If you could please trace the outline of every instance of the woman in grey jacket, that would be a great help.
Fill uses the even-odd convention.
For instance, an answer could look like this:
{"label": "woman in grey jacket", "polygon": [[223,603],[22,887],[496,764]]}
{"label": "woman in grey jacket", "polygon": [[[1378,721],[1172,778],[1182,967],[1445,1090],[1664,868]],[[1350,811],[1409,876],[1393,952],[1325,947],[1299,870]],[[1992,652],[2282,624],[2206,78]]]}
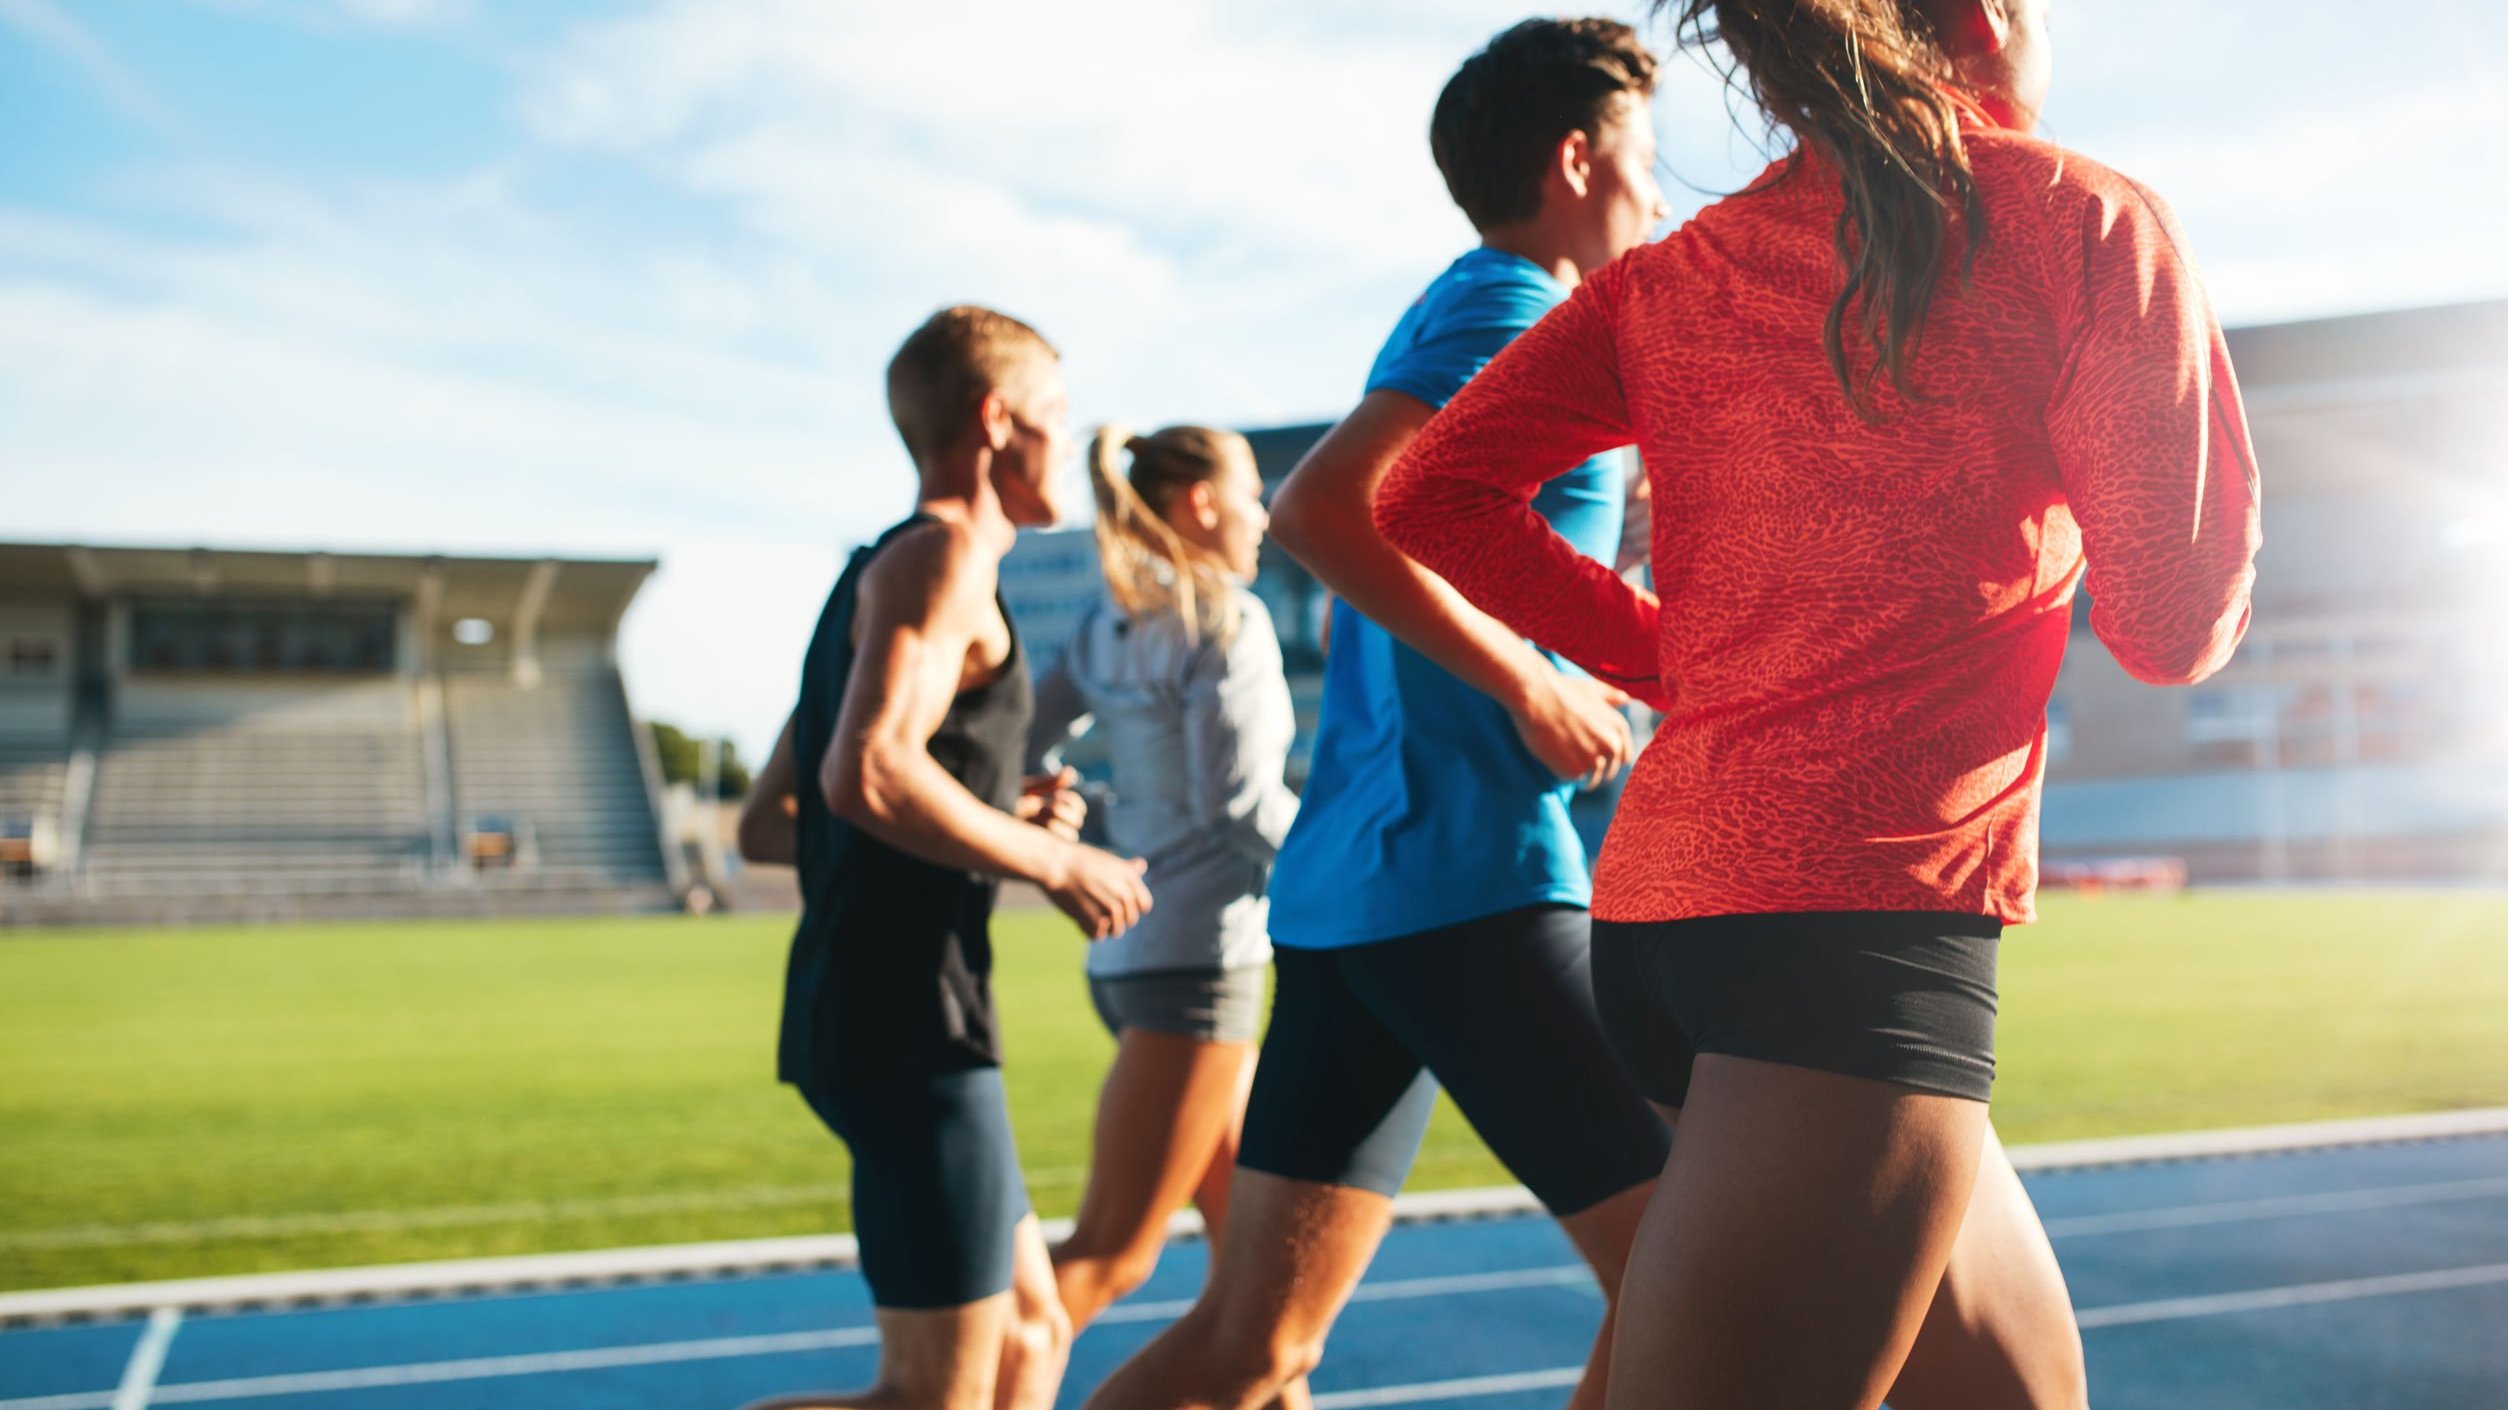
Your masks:
{"label": "woman in grey jacket", "polygon": [[1272,859],[1297,809],[1283,772],[1295,727],[1276,634],[1266,609],[1248,589],[1268,519],[1252,450],[1240,435],[1180,426],[1137,438],[1113,426],[1100,430],[1089,455],[1109,597],[1088,612],[1056,664],[1039,680],[1030,758],[1036,764],[1085,729],[1102,733],[1114,762],[1113,799],[1106,818],[1113,850],[1145,859],[1154,908],[1131,930],[1088,949],[1091,996],[1119,1045],[1099,1105],[1090,1176],[1073,1235],[1053,1252],[1061,1295],[1076,1330],[1147,1278],[1161,1250],[1167,1216],[1191,1198],[1217,1240],[1255,1058],[1268,947],[1266,886]]}

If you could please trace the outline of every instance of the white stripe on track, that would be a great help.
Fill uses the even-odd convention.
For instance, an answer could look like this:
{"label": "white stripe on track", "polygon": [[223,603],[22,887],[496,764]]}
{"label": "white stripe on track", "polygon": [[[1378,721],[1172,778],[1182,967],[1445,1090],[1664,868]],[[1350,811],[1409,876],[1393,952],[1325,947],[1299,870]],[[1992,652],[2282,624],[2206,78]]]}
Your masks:
{"label": "white stripe on track", "polygon": [[[845,1329],[714,1339],[160,1385],[148,1404],[165,1405],[389,1387],[804,1352],[876,1343],[874,1328]],[[2508,1262],[2123,1304],[2080,1310],[2078,1322],[2085,1330],[2508,1284]],[[1512,1375],[1343,1391],[1315,1397],[1318,1410],[1358,1410],[1362,1407],[1483,1396],[1570,1385],[1582,1368],[1561,1368]],[[1362,1286],[1353,1301],[1383,1301],[1533,1286],[1571,1286],[1590,1277],[1580,1264],[1507,1272],[1412,1279]],[[121,1410],[116,1393],[99,1391],[0,1400],[0,1410]],[[1188,1304],[1168,1301],[1111,1308],[1108,1321],[1153,1321],[1179,1314]]]}
{"label": "white stripe on track", "polygon": [[[794,1353],[876,1344],[877,1330],[868,1327],[661,1343],[566,1352],[524,1354],[377,1367],[173,1383],[158,1387],[153,1404],[160,1405],[384,1388],[495,1378]],[[0,1410],[115,1410],[110,1394],[88,1393],[0,1401]]]}
{"label": "white stripe on track", "polygon": [[1548,1370],[1315,1394],[1312,1399],[1315,1410],[1357,1410],[1366,1407],[1466,1399],[1529,1391],[1574,1387],[1582,1378],[1584,1367],[1576,1366]]}
{"label": "white stripe on track", "polygon": [[2045,1219],[2048,1235],[2058,1238],[2150,1231],[2266,1219],[2377,1210],[2508,1197],[2508,1176],[2469,1180],[2258,1198]]}
{"label": "white stripe on track", "polygon": [[[877,1343],[875,1328],[861,1327],[809,1332],[709,1339],[550,1353],[525,1354],[334,1371],[271,1375],[159,1386],[153,1404],[162,1405],[378,1388],[802,1352]],[[1363,1284],[1353,1296],[1353,1302],[1391,1301],[1546,1286],[1591,1285],[1591,1274],[1582,1264],[1498,1272],[1428,1277]],[[0,1401],[0,1410],[120,1410],[109,1393],[95,1392]],[[1118,1305],[1099,1319],[1105,1322],[1166,1321],[1191,1307],[1190,1300]]]}
{"label": "white stripe on track", "polygon": [[2415,1273],[2339,1280],[2211,1295],[2165,1299],[2080,1310],[2077,1323],[2085,1329],[2181,1320],[2508,1283],[2508,1262]]}
{"label": "white stripe on track", "polygon": [[111,1410],[147,1410],[174,1337],[184,1318],[179,1309],[163,1308],[151,1314],[131,1354],[120,1385],[111,1402]]}
{"label": "white stripe on track", "polygon": [[[1447,1275],[1364,1283],[1349,1298],[1352,1303],[1403,1300],[1438,1296],[1556,1286],[1596,1288],[1590,1269],[1580,1264],[1474,1274]],[[1099,1316],[1100,1323],[1131,1323],[1170,1320],[1183,1314],[1195,1304],[1193,1298],[1162,1301],[1118,1304]],[[10,1410],[5,1402],[0,1402],[0,1410]]]}

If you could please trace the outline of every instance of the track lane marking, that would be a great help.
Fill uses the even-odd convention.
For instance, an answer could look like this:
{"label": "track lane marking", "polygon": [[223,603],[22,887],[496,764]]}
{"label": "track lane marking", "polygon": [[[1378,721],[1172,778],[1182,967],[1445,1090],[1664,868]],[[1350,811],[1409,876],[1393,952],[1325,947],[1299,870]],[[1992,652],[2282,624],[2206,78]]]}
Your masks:
{"label": "track lane marking", "polygon": [[1367,1407],[1475,1398],[1520,1392],[1574,1387],[1583,1377],[1583,1365],[1546,1370],[1322,1393],[1312,1396],[1314,1410],[1357,1410]]}
{"label": "track lane marking", "polygon": [[2048,1235],[2057,1238],[2152,1231],[2277,1218],[2370,1211],[2508,1197],[2508,1176],[2256,1198],[2044,1219]]}
{"label": "track lane marking", "polygon": [[161,1308],[151,1314],[133,1349],[121,1382],[110,1403],[112,1410],[147,1410],[172,1342],[184,1318],[179,1309]]}
{"label": "track lane marking", "polygon": [[[876,1344],[876,1327],[854,1327],[807,1332],[720,1338],[347,1369],[173,1383],[158,1387],[153,1404],[165,1405],[380,1388],[804,1352]],[[1352,1302],[1382,1302],[1550,1286],[1592,1285],[1591,1272],[1581,1263],[1485,1273],[1432,1276],[1361,1284]],[[0,1410],[120,1410],[110,1392],[87,1392],[0,1401]],[[1188,1299],[1116,1306],[1099,1319],[1106,1322],[1168,1321],[1193,1305]]]}
{"label": "track lane marking", "polygon": [[2508,1284],[2508,1262],[2459,1268],[2329,1281],[2226,1293],[2154,1300],[2077,1311],[2077,1320],[2084,1330],[2166,1321],[2173,1321],[2410,1294]]}
{"label": "track lane marking", "polygon": [[[793,1353],[876,1343],[874,1328],[845,1329],[675,1342],[160,1385],[146,1404],[168,1405]],[[2119,1304],[2078,1310],[2077,1320],[2087,1330],[2508,1284],[2508,1262]],[[1494,1395],[1574,1383],[1553,1378],[1581,1374],[1581,1367],[1333,1392],[1316,1397],[1318,1410],[1358,1410],[1362,1407]],[[1412,1279],[1363,1286],[1353,1301],[1386,1301],[1535,1286],[1570,1286],[1590,1278],[1581,1264],[1545,1268]],[[116,1393],[100,1391],[0,1400],[0,1410],[123,1410]],[[1107,1321],[1155,1321],[1179,1312],[1190,1303],[1173,1301],[1111,1309]]]}
{"label": "track lane marking", "polygon": [[[1360,1284],[1348,1300],[1353,1304],[1551,1286],[1595,1288],[1592,1272],[1580,1263],[1485,1273],[1431,1276]],[[1195,1299],[1177,1299],[1151,1302],[1118,1304],[1099,1316],[1099,1323],[1132,1323],[1170,1320],[1190,1310]],[[0,1402],[0,1410],[9,1410],[4,1401]]]}

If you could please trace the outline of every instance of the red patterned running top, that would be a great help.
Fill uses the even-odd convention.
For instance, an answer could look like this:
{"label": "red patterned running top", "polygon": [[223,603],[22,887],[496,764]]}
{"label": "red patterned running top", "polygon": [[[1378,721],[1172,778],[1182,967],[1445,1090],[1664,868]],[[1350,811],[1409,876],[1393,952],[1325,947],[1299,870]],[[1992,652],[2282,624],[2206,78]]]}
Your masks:
{"label": "red patterned running top", "polygon": [[[1375,518],[1386,536],[1499,619],[1667,713],[1634,770],[1598,864],[1595,915],[1625,922],[1778,911],[1935,910],[2032,919],[2046,714],[2086,562],[2093,629],[2127,670],[2149,683],[2193,683],[2225,663],[2246,627],[2259,531],[2257,471],[2226,348],[2175,222],[2155,196],[2128,179],[2048,143],[1995,129],[1966,133],[1989,235],[1968,279],[1952,255],[1911,368],[1915,403],[1876,383],[1874,423],[1856,417],[1825,360],[1820,329],[1843,278],[1832,241],[1842,193],[1817,160],[1711,206],[1668,238],[1613,262],[1499,356],[1417,436],[1378,495]],[[1636,444],[1652,489],[1652,561],[1659,601],[1573,551],[1527,505],[1541,482],[1610,447]]]}

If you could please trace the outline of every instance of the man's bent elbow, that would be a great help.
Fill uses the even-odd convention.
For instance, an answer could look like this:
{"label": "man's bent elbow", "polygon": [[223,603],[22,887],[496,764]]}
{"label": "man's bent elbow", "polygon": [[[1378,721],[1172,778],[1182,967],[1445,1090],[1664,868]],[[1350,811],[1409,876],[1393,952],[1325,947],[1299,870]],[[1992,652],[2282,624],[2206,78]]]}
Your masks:
{"label": "man's bent elbow", "polygon": [[868,749],[833,758],[821,776],[822,792],[830,813],[852,825],[878,827],[896,817],[898,792],[894,770],[886,766],[875,749]]}

